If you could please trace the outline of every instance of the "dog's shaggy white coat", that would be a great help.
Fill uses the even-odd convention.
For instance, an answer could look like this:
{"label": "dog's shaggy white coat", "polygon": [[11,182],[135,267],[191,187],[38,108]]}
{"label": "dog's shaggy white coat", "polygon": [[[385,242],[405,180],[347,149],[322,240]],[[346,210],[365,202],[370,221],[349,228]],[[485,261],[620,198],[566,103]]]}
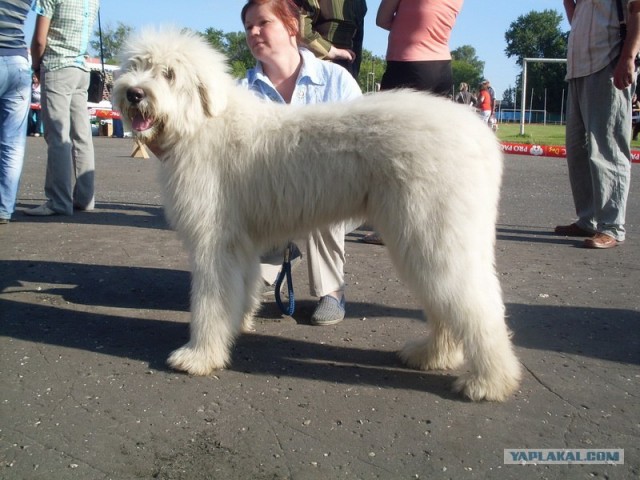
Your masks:
{"label": "dog's shaggy white coat", "polygon": [[167,29],[143,32],[128,45],[123,62],[123,73],[115,84],[114,102],[140,139],[150,145],[160,160],[167,216],[183,240],[191,258],[192,276],[190,342],[172,353],[168,362],[173,368],[202,376],[229,365],[231,348],[243,327],[249,327],[259,302],[259,255],[265,250],[328,223],[353,218],[366,218],[381,234],[401,278],[412,288],[429,322],[425,339],[407,345],[399,354],[409,366],[423,370],[460,368],[465,360],[467,371],[456,380],[454,388],[474,400],[504,400],[517,388],[521,370],[509,338],[500,286],[494,267],[495,228],[503,158],[493,134],[471,111],[444,99],[411,91],[380,92],[348,103],[296,107],[264,102],[237,85],[227,71],[225,58],[195,35]]}

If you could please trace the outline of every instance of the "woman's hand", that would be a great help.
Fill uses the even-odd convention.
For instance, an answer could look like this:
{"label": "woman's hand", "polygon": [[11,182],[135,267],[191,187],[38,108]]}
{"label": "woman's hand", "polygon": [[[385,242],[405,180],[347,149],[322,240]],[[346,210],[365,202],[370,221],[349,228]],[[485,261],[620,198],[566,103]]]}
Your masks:
{"label": "woman's hand", "polygon": [[345,60],[351,62],[355,61],[355,54],[352,50],[346,49],[337,48],[332,46],[329,51],[326,58],[333,61],[336,60]]}

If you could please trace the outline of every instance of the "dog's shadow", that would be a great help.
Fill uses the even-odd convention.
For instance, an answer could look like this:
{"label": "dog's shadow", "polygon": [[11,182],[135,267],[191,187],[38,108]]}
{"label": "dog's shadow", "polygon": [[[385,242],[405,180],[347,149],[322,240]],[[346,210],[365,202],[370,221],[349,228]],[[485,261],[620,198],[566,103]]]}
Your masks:
{"label": "dog's shadow", "polygon": [[[88,351],[147,362],[150,368],[160,371],[170,371],[165,362],[168,354],[188,341],[189,333],[188,321],[190,276],[187,271],[165,269],[77,264],[50,262],[3,261],[0,266],[7,275],[0,277],[0,292],[7,293],[0,300],[0,335],[32,342]],[[429,391],[444,398],[459,398],[451,390],[452,375],[413,371],[404,367],[394,353],[343,346],[322,345],[314,342],[259,333],[240,335],[233,353],[231,370],[263,375],[274,375],[320,379],[331,382],[364,384]],[[294,320],[283,319],[273,299],[265,301],[257,323],[258,332],[261,324]],[[176,318],[181,321],[129,317],[110,313],[114,309],[173,312],[162,317]],[[316,302],[304,300],[297,302],[295,316],[299,319],[309,318]],[[419,318],[420,312],[416,310],[381,307],[387,316]],[[351,303],[355,315],[377,310],[375,305]],[[299,320],[300,328],[305,328],[305,320]]]}
{"label": "dog's shadow", "polygon": [[[428,392],[445,399],[463,399],[451,391],[453,375],[445,372],[421,372],[409,369],[402,365],[394,352],[331,345],[253,332],[240,336],[233,350],[230,370],[255,375],[311,379],[343,384],[366,385]],[[32,342],[80,350],[145,362],[150,369],[162,372],[173,372],[166,364],[167,354],[189,341],[188,323],[127,317],[68,310],[62,317],[57,306],[33,305],[25,307],[0,299],[0,310],[10,313],[10,317],[0,323],[0,335]]]}
{"label": "dog's shadow", "polygon": [[405,389],[430,393],[445,399],[453,399],[462,400],[461,396],[452,392],[452,384],[455,377],[452,372],[425,372],[413,370],[403,365],[395,352],[358,348],[352,346],[332,345],[328,342],[324,344],[256,333],[252,333],[240,336],[233,354],[231,369],[245,373],[280,377],[283,376],[324,381],[333,383],[365,385],[395,389]]}
{"label": "dog's shadow", "polygon": [[[166,372],[165,360],[170,352],[188,341],[189,274],[185,271],[152,268],[85,265],[50,262],[2,261],[0,267],[7,275],[0,276],[0,335],[32,342],[77,349],[146,362],[152,368]],[[414,371],[402,365],[394,352],[343,345],[333,329],[307,326],[302,320],[296,328],[314,329],[303,338],[323,336],[324,342],[261,333],[260,322],[284,321],[272,301],[266,304],[255,333],[240,336],[233,352],[232,369],[253,374],[317,379],[325,381],[427,391],[445,398],[462,398],[451,393],[451,373]],[[628,364],[640,364],[640,313],[628,310],[508,304],[507,312],[516,347],[568,353]],[[415,308],[396,308],[373,303],[350,302],[345,325],[365,316],[373,323],[376,317],[418,319],[421,313]],[[313,301],[301,301],[295,318],[307,318],[315,305]],[[132,309],[131,315],[113,310]],[[395,336],[398,326],[391,325],[391,334]]]}

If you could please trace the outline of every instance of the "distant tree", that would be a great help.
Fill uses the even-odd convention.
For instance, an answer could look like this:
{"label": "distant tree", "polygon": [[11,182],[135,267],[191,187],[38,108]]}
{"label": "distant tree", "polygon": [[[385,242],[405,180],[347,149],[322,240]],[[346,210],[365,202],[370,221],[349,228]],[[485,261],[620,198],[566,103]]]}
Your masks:
{"label": "distant tree", "polygon": [[246,42],[246,37],[244,32],[232,32],[225,35],[226,47],[226,53],[230,63],[232,74],[237,78],[243,78],[246,74],[247,70],[255,66],[256,62],[250,51]]}
{"label": "distant tree", "polygon": [[[523,66],[525,58],[566,58],[568,32],[563,32],[561,28],[562,15],[554,10],[545,10],[540,12],[532,11],[525,15],[519,16],[510,26],[505,35],[507,46],[504,50],[508,57],[515,57],[518,65]],[[566,87],[564,79],[566,72],[566,64],[558,63],[541,63],[529,62],[527,80],[527,109],[531,100],[534,109],[542,109],[544,105],[545,89],[547,94],[547,110],[551,112],[560,112],[563,92]],[[522,74],[517,79],[517,89],[520,93],[522,89]],[[533,89],[533,98],[530,96]]]}
{"label": "distant tree", "polygon": [[463,61],[469,64],[479,71],[482,72],[484,69],[485,63],[477,58],[477,53],[474,47],[470,45],[464,45],[457,48],[451,52],[452,57],[459,61]]}
{"label": "distant tree", "polygon": [[203,34],[202,34],[211,45],[218,50],[226,54],[225,34],[222,30],[211,28],[207,28]]}
{"label": "distant tree", "polygon": [[501,105],[502,109],[512,109],[516,107],[517,101],[517,96],[516,98],[517,93],[516,89],[510,85],[503,93],[503,97]]}
{"label": "distant tree", "polygon": [[457,48],[451,52],[452,60],[452,67],[454,87],[457,92],[458,85],[462,82],[468,83],[471,91],[475,91],[483,78],[484,67],[485,63],[478,59],[475,48],[469,45],[464,45]]}
{"label": "distant tree", "polygon": [[244,32],[234,32],[226,33],[219,29],[207,28],[203,35],[211,45],[226,56],[228,60],[232,75],[237,78],[243,78],[247,70],[255,65],[256,61],[252,55],[246,43],[246,37]]}
{"label": "distant tree", "polygon": [[375,56],[367,49],[363,50],[361,66],[358,78],[358,83],[364,93],[375,91],[377,91],[386,67],[386,62],[383,57]]}
{"label": "distant tree", "polygon": [[[134,28],[119,21],[115,28],[110,24],[102,25],[102,50],[105,64],[118,64],[118,56],[122,49],[123,45],[129,36],[134,30]],[[100,32],[98,28],[94,32],[94,38],[90,41],[90,45],[95,55],[99,58],[101,54]]]}

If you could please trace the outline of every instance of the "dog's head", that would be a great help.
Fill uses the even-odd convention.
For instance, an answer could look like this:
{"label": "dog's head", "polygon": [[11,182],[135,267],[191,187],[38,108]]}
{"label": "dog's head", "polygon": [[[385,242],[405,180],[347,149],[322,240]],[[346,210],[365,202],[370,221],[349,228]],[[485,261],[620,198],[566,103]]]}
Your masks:
{"label": "dog's head", "polygon": [[207,118],[219,115],[225,110],[227,99],[227,89],[233,87],[233,81],[228,72],[225,57],[214,49],[197,33],[182,31],[172,28],[156,29],[146,29],[127,42],[122,58],[122,70],[114,85],[113,104],[121,113],[125,124],[131,127],[134,134],[144,142],[156,145],[164,151],[180,139],[189,138],[205,125]]}

